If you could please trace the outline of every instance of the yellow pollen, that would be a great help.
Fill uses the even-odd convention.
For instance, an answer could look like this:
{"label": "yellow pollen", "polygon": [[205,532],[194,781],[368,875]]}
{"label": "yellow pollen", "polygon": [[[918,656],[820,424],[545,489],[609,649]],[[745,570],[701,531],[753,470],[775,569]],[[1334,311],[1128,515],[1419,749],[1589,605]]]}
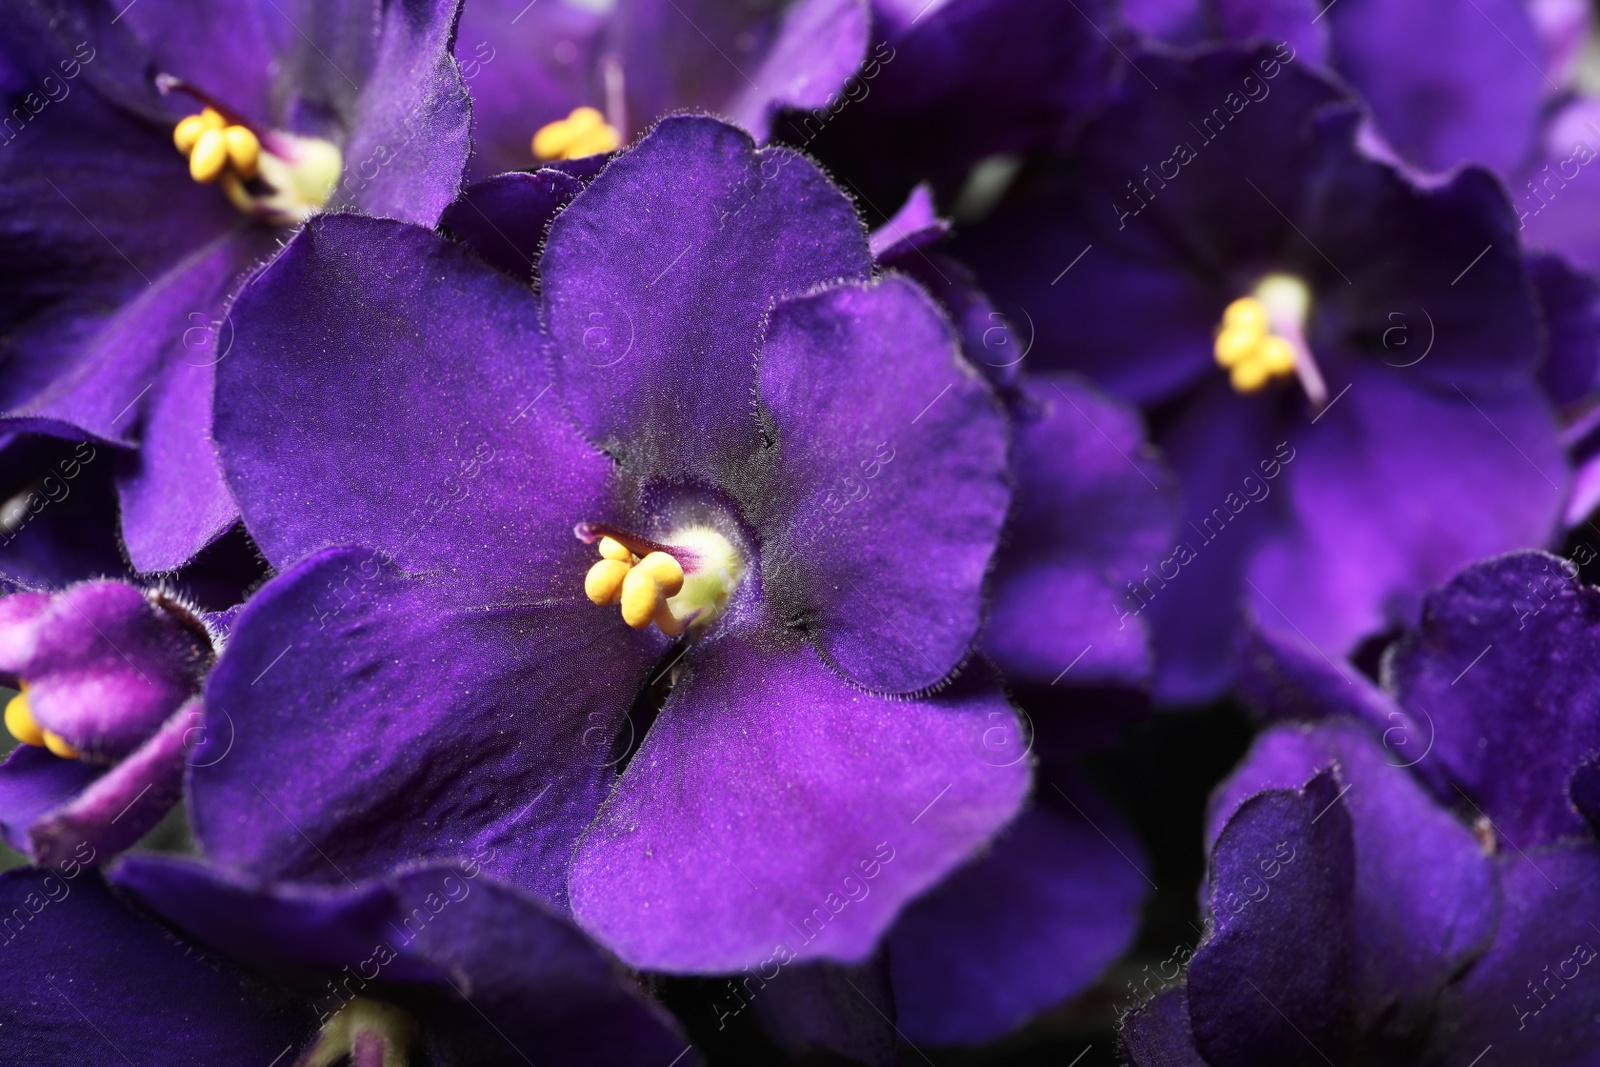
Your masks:
{"label": "yellow pollen", "polygon": [[1295,375],[1295,351],[1290,341],[1269,331],[1269,312],[1261,300],[1253,296],[1246,296],[1233,301],[1224,312],[1221,328],[1214,342],[1214,355],[1218,365],[1229,371],[1231,384],[1236,391],[1247,394],[1257,392],[1276,379]]}
{"label": "yellow pollen", "polygon": [[213,130],[206,130],[200,136],[189,156],[190,172],[193,179],[200,183],[210,183],[219,178],[228,162],[227,146],[223,131]]}
{"label": "yellow pollen", "polygon": [[247,128],[239,126],[230,126],[223,131],[228,160],[233,170],[241,179],[248,180],[257,176],[261,148],[259,140],[253,132]]}
{"label": "yellow pollen", "polygon": [[540,161],[571,159],[615,150],[621,143],[620,132],[607,123],[597,108],[581,106],[573,110],[565,119],[546,124],[536,132],[531,143],[532,154]]}
{"label": "yellow pollen", "polygon": [[32,714],[25,692],[20,692],[8,702],[4,712],[4,720],[6,728],[19,742],[32,746],[39,747],[46,745],[45,732],[39,727]]}
{"label": "yellow pollen", "polygon": [[585,580],[585,593],[592,602],[598,605],[606,605],[620,601],[624,580],[630,572],[630,563],[607,557],[595,563],[587,573]]}
{"label": "yellow pollen", "polygon": [[231,124],[217,111],[209,107],[178,122],[173,129],[173,142],[178,151],[188,157],[191,177],[201,184],[218,183],[226,196],[241,212],[277,225],[298,225],[323,208],[335,191],[342,169],[342,155],[337,146],[324,140],[274,132],[270,151],[255,131],[245,125]]}
{"label": "yellow pollen", "polygon": [[634,629],[646,629],[654,619],[657,605],[663,601],[661,587],[652,574],[640,566],[630,570],[623,582],[621,593],[621,610],[624,622]]}
{"label": "yellow pollen", "polygon": [[604,536],[599,543],[599,552],[605,559],[627,563],[631,565],[635,558],[628,548],[609,536]]}
{"label": "yellow pollen", "polygon": [[[584,583],[586,596],[597,605],[619,604],[624,623],[635,629],[645,629],[654,624],[665,636],[676,637],[691,625],[706,625],[723,610],[743,568],[737,553],[722,535],[706,527],[689,527],[667,543],[690,551],[698,562],[692,575],[685,572],[682,562],[670,551],[650,550],[641,558],[619,540],[605,535],[598,540],[599,558],[587,571]],[[646,542],[635,544],[643,552]]]}

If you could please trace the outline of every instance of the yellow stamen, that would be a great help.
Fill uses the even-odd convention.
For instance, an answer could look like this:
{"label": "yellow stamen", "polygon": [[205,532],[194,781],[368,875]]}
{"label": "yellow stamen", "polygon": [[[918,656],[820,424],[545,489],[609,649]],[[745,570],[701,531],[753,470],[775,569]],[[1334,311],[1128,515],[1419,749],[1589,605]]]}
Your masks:
{"label": "yellow stamen", "polygon": [[189,158],[191,178],[200,183],[211,183],[221,176],[228,161],[226,142],[222,131],[208,129],[201,134]]}
{"label": "yellow stamen", "polygon": [[[1288,339],[1273,331],[1273,314],[1266,301],[1258,296],[1246,296],[1233,301],[1224,311],[1221,327],[1215,339],[1213,351],[1217,364],[1229,372],[1230,382],[1236,391],[1247,394],[1259,391],[1275,380],[1294,376],[1296,372],[1296,354],[1294,346]],[[1271,276],[1259,289],[1263,297],[1273,297],[1276,306],[1285,304],[1285,291],[1272,287],[1277,276]],[[1303,318],[1304,304],[1299,309]]]}
{"label": "yellow stamen", "polygon": [[39,727],[32,714],[25,692],[20,692],[8,702],[4,711],[4,720],[7,731],[21,743],[37,747],[45,746],[46,740],[45,732]]}
{"label": "yellow stamen", "polygon": [[191,115],[179,121],[174,129],[174,143],[179,152],[187,156],[191,153],[195,145],[207,127],[200,115]]}
{"label": "yellow stamen", "polygon": [[628,548],[609,536],[603,536],[599,542],[599,552],[604,559],[620,561],[631,564],[633,560],[633,554]]}
{"label": "yellow stamen", "polygon": [[629,563],[608,557],[599,561],[592,566],[585,576],[585,593],[592,602],[598,605],[614,604],[620,600],[624,582],[630,571]]}
{"label": "yellow stamen", "polygon": [[655,580],[663,597],[674,597],[682,589],[684,582],[684,572],[680,563],[672,555],[658,551],[653,551],[646,555],[637,565],[636,569],[646,572]]}
{"label": "yellow stamen", "polygon": [[661,587],[651,573],[641,566],[632,568],[624,579],[621,592],[621,610],[624,622],[632,628],[641,629],[648,627],[654,619],[657,607],[663,600]]}
{"label": "yellow stamen", "polygon": [[73,759],[78,758],[79,752],[59,735],[50,731],[43,731],[43,739],[45,747],[54,754],[62,758]]}
{"label": "yellow stamen", "polygon": [[660,631],[668,637],[677,637],[684,631],[686,624],[675,615],[668,600],[663,599],[658,603],[653,620]]}
{"label": "yellow stamen", "polygon": [[564,119],[549,123],[538,130],[532,139],[531,150],[536,159],[543,161],[576,158],[615,150],[621,143],[620,133],[605,121],[601,113],[593,107],[582,106],[575,109]]}
{"label": "yellow stamen", "polygon": [[230,126],[222,131],[226,147],[228,160],[233,170],[241,179],[248,180],[256,176],[261,148],[259,140],[250,129],[240,126]]}

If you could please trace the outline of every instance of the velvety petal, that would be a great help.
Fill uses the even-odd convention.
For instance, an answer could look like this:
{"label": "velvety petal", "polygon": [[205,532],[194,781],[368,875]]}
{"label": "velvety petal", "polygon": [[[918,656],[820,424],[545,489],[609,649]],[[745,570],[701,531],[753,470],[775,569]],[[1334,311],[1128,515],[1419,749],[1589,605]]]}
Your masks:
{"label": "velvety petal", "polygon": [[1342,1061],[1352,1048],[1354,1015],[1350,985],[1355,870],[1350,821],[1332,772],[1322,772],[1299,790],[1262,792],[1240,807],[1214,847],[1208,884],[1212,934],[1197,949],[1188,970],[1188,993],[1197,1046],[1215,1067],[1252,1067],[1264,1063],[1303,1065]]}
{"label": "velvety petal", "polygon": [[479,181],[501,172],[532,167],[531,138],[543,125],[564,118],[573,109],[584,104],[603,110],[607,104],[598,72],[601,38],[607,19],[605,12],[565,0],[475,0],[464,5],[454,51],[472,99],[474,154],[468,164],[469,179]]}
{"label": "velvety petal", "polygon": [[1186,990],[1180,987],[1162,993],[1140,1011],[1128,1017],[1120,1035],[1120,1049],[1132,1067],[1211,1067],[1195,1047]]}
{"label": "velvety petal", "polygon": [[[870,10],[866,0],[795,0],[787,5],[771,30],[772,40],[747,79],[736,84],[733,97],[714,109],[750,131],[758,141],[766,141],[777,114],[784,108],[803,110],[820,108],[843,96],[848,98],[860,81],[849,81],[859,73],[869,41]],[[699,63],[698,57],[680,53],[674,59]]]}
{"label": "velvety petal", "polygon": [[[460,4],[449,0],[388,0],[376,14],[376,56],[350,114],[342,117],[349,135],[342,147],[344,172],[335,203],[347,203],[367,213],[432,227],[459,192],[469,151],[470,101],[451,50]],[[367,18],[345,20],[351,30],[368,34]]]}
{"label": "velvety petal", "polygon": [[746,134],[708,118],[680,117],[664,120],[633,150],[617,158],[553,223],[540,267],[555,350],[555,376],[564,400],[590,438],[636,469],[715,482],[727,463],[756,451],[761,442],[749,406],[756,352],[774,302],[839,278],[865,278],[871,267],[866,237],[850,203],[809,161],[786,149],[755,150]]}
{"label": "velvety petal", "polygon": [[467,245],[491,265],[523,281],[531,281],[550,220],[583,188],[583,183],[562,172],[546,168],[533,173],[517,172],[502,174],[468,187],[441,217],[441,227]]}
{"label": "velvety petal", "polygon": [[[31,853],[33,846],[29,831],[40,819],[68,805],[90,785],[108,771],[105,767],[78,760],[63,759],[39,747],[18,744],[0,766],[0,830],[11,847],[25,854]],[[92,862],[95,856],[87,849],[77,857],[81,862]]]}
{"label": "velvety petal", "polygon": [[1600,147],[1600,97],[1579,94],[1551,112],[1543,127],[1543,138],[1525,165],[1508,178],[1524,239],[1530,247],[1556,250],[1586,271],[1600,270],[1600,222],[1594,209],[1595,192],[1588,173]]}
{"label": "velvety petal", "polygon": [[764,431],[773,448],[769,478],[775,488],[754,522],[761,542],[762,594],[787,625],[805,628],[829,663],[867,688],[908,693],[937,684],[965,659],[980,622],[982,584],[1009,504],[1004,416],[983,378],[961,358],[949,326],[927,295],[906,278],[889,276],[870,286],[842,286],[778,305],[759,358],[757,397]]}
{"label": "velvety petal", "polygon": [[25,434],[13,436],[0,453],[0,561],[0,574],[29,588],[59,588],[88,575],[129,576],[118,533],[118,508],[113,479],[114,451],[85,441],[68,441],[42,435]]}
{"label": "velvety petal", "polygon": [[1294,502],[1293,523],[1255,559],[1248,578],[1256,585],[1257,614],[1264,625],[1292,625],[1331,656],[1346,654],[1365,636],[1415,619],[1423,593],[1475,559],[1524,546],[1546,544],[1555,534],[1567,475],[1546,402],[1536,383],[1528,381],[1462,402],[1462,395],[1443,395],[1384,366],[1351,367],[1349,395],[1315,425],[1293,439],[1298,457],[1286,473],[1286,489]]}
{"label": "velvety petal", "polygon": [[1433,731],[1425,715],[1414,715],[1347,661],[1327,658],[1298,635],[1280,628],[1251,627],[1241,640],[1235,693],[1257,713],[1270,720],[1313,722],[1342,716],[1360,721],[1390,752],[1389,760],[1397,766],[1416,766],[1430,749]]}
{"label": "velvety petal", "polygon": [[1209,835],[1214,841],[1241,801],[1265,789],[1296,789],[1331,764],[1350,818],[1356,874],[1351,941],[1356,1013],[1362,1029],[1371,1035],[1382,1031],[1399,1039],[1426,1030],[1438,992],[1482,953],[1495,929],[1499,898],[1494,866],[1470,828],[1439,804],[1367,729],[1344,719],[1317,727],[1276,727],[1258,739],[1247,759],[1214,794],[1208,815]]}
{"label": "velvety petal", "polygon": [[1530,148],[1544,98],[1559,89],[1540,69],[1541,51],[1525,4],[1517,0],[1473,0],[1425,4],[1396,4],[1375,0],[1341,3],[1327,10],[1335,62],[1340,73],[1360,91],[1375,115],[1381,133],[1408,159],[1428,169],[1445,170],[1464,160],[1481,163],[1506,172],[1520,163]]}
{"label": "velvety petal", "polygon": [[998,1039],[1036,1015],[1086,989],[1132,944],[1147,889],[1143,851],[1116,811],[1082,785],[1070,785],[1074,800],[1065,803],[1055,787],[1044,787],[1034,805],[1002,831],[987,851],[905,909],[888,937],[900,1029],[913,1043],[977,1045]]}
{"label": "velvety petal", "polygon": [[[279,51],[296,32],[287,15],[260,0],[232,0],[196,5],[177,0],[142,1],[130,8],[111,12],[126,25],[148,56],[151,72],[169,73],[219,96],[235,109],[260,125],[270,125],[274,118],[272,98]],[[198,110],[191,100],[181,96],[167,103],[180,115]]]}
{"label": "velvety petal", "polygon": [[0,1054],[9,1062],[55,1067],[125,1067],[129,1062],[179,1065],[268,1064],[303,1046],[316,1031],[317,1017],[308,1004],[265,985],[222,958],[175,940],[170,932],[115,900],[97,875],[16,870],[0,875],[0,912],[12,917],[6,950],[0,953],[0,978],[9,992],[0,1007]]}
{"label": "velvety petal", "polygon": [[33,592],[8,592],[0,600],[0,668],[7,683],[14,688],[20,671],[32,660],[39,642],[41,622],[50,615],[53,598],[50,594]]}
{"label": "velvety petal", "polygon": [[496,601],[437,576],[399,573],[369,549],[320,552],[272,581],[251,599],[207,685],[206,743],[191,756],[190,793],[194,830],[212,861],[255,876],[328,883],[377,875],[425,858],[479,855],[497,877],[561,901],[567,856],[612,784],[610,744],[666,642],[658,633],[630,631],[614,613],[599,611],[576,589],[562,599]]}
{"label": "velvety petal", "polygon": [[1600,835],[1600,751],[1587,756],[1574,773],[1568,785],[1568,794],[1573,804],[1589,823],[1596,833]]}
{"label": "velvety petal", "polygon": [[1542,553],[1523,552],[1471,567],[1426,600],[1421,625],[1398,642],[1386,662],[1385,681],[1407,708],[1426,709],[1437,731],[1432,757],[1418,769],[1430,773],[1443,802],[1460,806],[1467,819],[1486,814],[1503,840],[1521,849],[1570,837],[1590,837],[1589,825],[1568,801],[1565,787],[1580,761],[1600,745],[1600,590],[1578,584],[1572,562]]}
{"label": "velvety petal", "polygon": [[808,160],[785,148],[755,149],[746,133],[707,118],[677,117],[662,121],[634,150],[620,156],[554,221],[540,266],[555,354],[556,389],[590,438],[634,470],[714,482],[731,459],[742,460],[762,444],[749,405],[755,358],[768,316],[777,300],[841,278],[865,279],[871,268],[870,251],[852,205]]}
{"label": "velvety petal", "polygon": [[1172,548],[1176,490],[1172,479],[1146,443],[1138,415],[1108,400],[1073,377],[1040,374],[1025,382],[1026,402],[1014,433],[1015,503],[1005,543],[997,557],[984,649],[1009,679],[1049,683],[1063,677],[1070,665],[1073,684],[1141,683],[1151,671],[1146,629],[1127,600],[1126,584],[1139,581]]}
{"label": "velvety petal", "polygon": [[324,215],[312,221],[236,304],[234,352],[218,366],[216,435],[228,477],[252,534],[268,558],[281,567],[328,545],[368,544],[407,569],[433,571],[524,599],[577,594],[591,555],[570,533],[575,522],[600,519],[609,464],[578,437],[547,392],[535,301],[527,288],[484,264],[460,246],[418,227],[345,215]]}
{"label": "velvety petal", "polygon": [[186,753],[202,732],[201,704],[196,698],[183,704],[162,727],[131,753],[84,786],[75,797],[35,821],[29,831],[30,853],[41,865],[63,866],[75,859],[88,863],[85,852],[102,862],[137,843],[181,799]]}
{"label": "velvety petal", "polygon": [[1590,843],[1575,847],[1501,854],[1500,864],[1505,907],[1493,946],[1443,1001],[1436,1043],[1445,1063],[1466,1065],[1492,1045],[1499,1062],[1548,1064],[1552,1067],[1591,1067],[1600,1061],[1600,982],[1593,981],[1600,940],[1592,920],[1600,909],[1600,847]]}
{"label": "velvety petal", "polygon": [[1550,253],[1531,253],[1527,259],[1547,337],[1547,355],[1541,370],[1541,381],[1553,401],[1563,408],[1588,398],[1600,377],[1600,279],[1576,268],[1561,256]]}
{"label": "velvety petal", "polygon": [[181,357],[167,360],[159,371],[145,410],[139,450],[123,459],[123,471],[118,483],[124,543],[133,568],[140,572],[170,571],[181,567],[238,521],[239,511],[225,483],[211,432],[214,364],[206,360],[197,364]]}
{"label": "velvety petal", "polygon": [[776,974],[770,986],[757,975],[758,984],[751,986],[749,977],[739,979],[741,986],[751,991],[756,1010],[766,1031],[795,1061],[830,1054],[870,1067],[895,1067],[900,1061],[897,1041],[896,996],[885,954],[881,951],[860,966],[823,962],[793,964]]}
{"label": "velvety petal", "polygon": [[1286,42],[1292,47],[1296,61],[1318,66],[1327,66],[1329,46],[1328,26],[1321,23],[1322,6],[1313,0],[1216,0],[1215,11],[1221,37],[1236,41],[1262,40],[1273,43]]}
{"label": "velvety petal", "polygon": [[36,632],[26,660],[16,662],[15,673],[27,681],[29,703],[36,721],[93,758],[119,758],[141,743],[197,688],[212,655],[208,643],[137,589],[121,582],[97,581],[78,584],[56,595],[49,609],[30,621]]}
{"label": "velvety petal", "polygon": [[896,702],[861,693],[834,675],[808,645],[779,631],[770,636],[725,633],[686,658],[684,674],[577,853],[571,875],[572,907],[579,922],[631,965],[670,972],[723,972],[795,958],[858,961],[867,955],[903,905],[951,871],[1015,813],[1028,787],[1028,766],[1018,757],[1019,724],[992,679],[977,671],[936,697]]}

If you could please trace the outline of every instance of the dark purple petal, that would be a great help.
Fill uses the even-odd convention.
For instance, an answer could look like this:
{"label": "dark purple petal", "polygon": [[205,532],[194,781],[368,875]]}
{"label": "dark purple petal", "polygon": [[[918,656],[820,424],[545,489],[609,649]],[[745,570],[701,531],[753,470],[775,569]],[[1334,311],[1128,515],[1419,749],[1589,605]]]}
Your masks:
{"label": "dark purple petal", "polygon": [[25,434],[13,436],[0,452],[0,527],[0,574],[29,588],[58,588],[82,579],[86,575],[130,576],[118,534],[118,506],[112,473],[116,452],[83,440],[72,442],[42,435]]}
{"label": "dark purple petal", "polygon": [[211,433],[214,366],[209,360],[191,362],[181,356],[168,359],[159,370],[144,409],[139,450],[125,457],[118,485],[122,519],[122,535],[133,569],[143,573],[175,570],[191,560],[238,521],[239,511],[226,485]]}
{"label": "dark purple petal", "polygon": [[1566,785],[1579,763],[1600,745],[1600,622],[1600,590],[1578,584],[1574,563],[1543,553],[1523,552],[1472,567],[1426,600],[1421,625],[1401,639],[1386,663],[1385,681],[1406,708],[1426,709],[1437,731],[1432,757],[1418,769],[1429,773],[1443,802],[1459,806],[1468,820],[1486,814],[1503,841],[1518,848],[1592,834],[1589,825],[1567,800]]}
{"label": "dark purple petal", "polygon": [[1500,880],[1505,903],[1494,943],[1475,967],[1446,995],[1440,1011],[1443,1021],[1434,1040],[1447,1063],[1466,1065],[1493,1045],[1489,1058],[1508,1063],[1536,1063],[1544,1067],[1593,1067],[1600,1042],[1600,982],[1594,981],[1600,940],[1593,918],[1600,913],[1600,848],[1590,842],[1579,847],[1504,853],[1500,858]]}
{"label": "dark purple petal", "polygon": [[[342,147],[344,172],[336,199],[372,215],[432,226],[459,192],[469,151],[470,101],[450,49],[461,5],[453,0],[389,0],[374,14],[363,4],[338,21],[342,30],[362,48],[375,48],[370,73],[363,78],[349,114],[342,117],[350,134]],[[350,78],[342,71],[335,71],[346,85]],[[339,92],[345,89],[328,76]]]}
{"label": "dark purple petal", "polygon": [[965,677],[944,694],[915,701],[890,701],[859,692],[832,673],[808,645],[782,634],[765,638],[726,632],[685,659],[686,671],[576,855],[571,878],[572,909],[579,922],[632,965],[667,971],[731,971],[801,958],[858,961],[867,955],[903,905],[956,867],[1015,813],[1028,786],[1017,720],[990,677]]}
{"label": "dark purple petal", "polygon": [[401,574],[368,549],[321,552],[280,576],[252,597],[207,685],[207,743],[191,755],[190,793],[195,833],[213,862],[258,876],[330,883],[377,875],[416,860],[479,854],[498,877],[561,902],[567,856],[613,782],[609,747],[664,643],[659,634],[630,631],[615,615],[595,609],[578,590],[554,602],[491,601],[437,578]]}
{"label": "dark purple petal", "polygon": [[1576,268],[1561,256],[1551,253],[1531,253],[1527,260],[1547,334],[1547,356],[1541,371],[1541,381],[1553,401],[1563,409],[1587,399],[1600,377],[1600,279]]}
{"label": "dark purple petal", "polygon": [[806,159],[787,149],[756,150],[746,134],[706,118],[678,117],[662,121],[633,151],[619,156],[554,222],[540,267],[556,355],[556,389],[591,439],[637,470],[714,482],[730,461],[741,461],[762,443],[749,404],[757,352],[770,310],[778,300],[842,278],[863,280],[872,269],[866,236],[850,202]]}
{"label": "dark purple petal", "polygon": [[918,184],[898,211],[882,225],[871,231],[869,242],[874,258],[881,262],[892,259],[941,240],[951,231],[949,221],[937,215],[930,187],[925,184]]}
{"label": "dark purple petal", "polygon": [[1129,947],[1138,928],[1141,907],[1148,887],[1141,848],[1121,817],[1081,785],[1071,788],[1076,800],[1064,804],[1053,787],[1046,786],[1033,806],[1002,831],[987,851],[905,909],[889,936],[899,1028],[913,1042],[939,1045],[978,1044],[998,1039],[1039,1013],[1086,989]]}
{"label": "dark purple petal", "polygon": [[949,325],[926,294],[904,277],[889,276],[872,286],[844,286],[778,305],[760,356],[757,393],[765,434],[772,443],[774,495],[755,522],[762,545],[763,595],[786,624],[805,628],[828,662],[854,681],[874,690],[910,692],[936,685],[964,660],[980,622],[981,588],[1009,502],[1004,416],[983,378],[961,359]]}
{"label": "dark purple petal", "polygon": [[1473,0],[1469,3],[1397,4],[1374,0],[1343,1],[1327,10],[1336,69],[1365,97],[1385,138],[1406,158],[1431,170],[1445,170],[1463,161],[1482,163],[1505,173],[1520,164],[1530,149],[1543,101],[1558,88],[1540,69],[1541,50],[1525,3],[1520,0]]}
{"label": "dark purple petal", "polygon": [[[786,108],[805,110],[820,108],[860,91],[858,76],[869,41],[870,10],[866,0],[792,0],[770,28],[771,42],[747,78],[742,78],[726,103],[705,102],[749,131],[759,141],[766,141],[777,113]],[[687,66],[705,62],[699,57],[681,52],[673,57]],[[719,5],[704,5],[703,12],[726,10]]]}
{"label": "dark purple petal", "polygon": [[555,169],[544,168],[534,173],[518,172],[502,174],[468,187],[443,214],[440,227],[462,240],[489,264],[525,282],[531,281],[550,221],[584,186],[580,181]]}
{"label": "dark purple petal", "polygon": [[[29,831],[39,820],[68,805],[88,787],[107,772],[107,768],[77,760],[63,759],[39,747],[18,744],[0,766],[0,829],[7,843],[20,852],[29,854],[34,846]],[[75,858],[82,862],[94,862],[96,857],[91,846]]]}
{"label": "dark purple petal", "polygon": [[1180,987],[1163,992],[1141,1010],[1129,1016],[1121,1033],[1120,1048],[1132,1067],[1211,1067],[1195,1047],[1186,990]]}
{"label": "dark purple petal", "polygon": [[522,599],[578,594],[589,556],[570,533],[575,521],[600,519],[609,464],[573,432],[547,391],[536,305],[526,288],[474,258],[466,249],[418,227],[345,215],[314,219],[238,302],[234,315],[238,330],[233,353],[219,367],[216,434],[229,479],[253,535],[269,559],[281,567],[328,545],[365,543],[409,569],[436,571]]}
{"label": "dark purple petal", "polygon": [[[295,32],[286,14],[256,0],[225,0],[200,6],[177,0],[142,1],[133,7],[112,13],[126,26],[147,55],[151,74],[167,73],[221,95],[229,105],[258,124],[267,125],[274,119],[272,99],[279,52]],[[166,103],[179,116],[191,112],[191,102],[182,96]]]}
{"label": "dark purple petal", "polygon": [[1301,790],[1261,792],[1239,808],[1213,848],[1209,884],[1210,936],[1198,947],[1188,970],[1188,993],[1197,1046],[1215,1067],[1258,1067],[1263,1063],[1303,1066],[1343,1061],[1352,1047],[1354,1015],[1350,983],[1355,870],[1350,821],[1332,772],[1322,772]]}
{"label": "dark purple petal", "polygon": [[180,942],[159,925],[137,915],[113,898],[97,875],[18,871],[0,874],[0,913],[9,916],[5,948],[0,953],[0,977],[9,993],[0,1004],[0,1054],[6,1061],[52,1067],[125,1067],[129,1062],[183,1065],[266,1064],[305,1045],[318,1023],[310,1005],[265,985],[220,957]]}
{"label": "dark purple petal", "polygon": [[1356,876],[1351,931],[1352,968],[1357,1017],[1364,1032],[1390,1032],[1398,1038],[1425,1029],[1438,992],[1482,952],[1494,932],[1499,900],[1494,869],[1471,829],[1433,799],[1395,756],[1366,729],[1346,720],[1317,727],[1277,727],[1260,737],[1244,762],[1214,795],[1208,817],[1209,835],[1214,840],[1242,800],[1265,789],[1297,789],[1323,768],[1333,765],[1351,826]]}
{"label": "dark purple petal", "polygon": [[1151,671],[1147,635],[1126,587],[1144,580],[1172,549],[1176,490],[1170,477],[1145,443],[1140,418],[1071,377],[1041,374],[1029,380],[1014,442],[1016,493],[1007,539],[997,558],[984,649],[1009,679],[1049,683],[1061,678],[1070,665],[1073,684],[1141,683]]}

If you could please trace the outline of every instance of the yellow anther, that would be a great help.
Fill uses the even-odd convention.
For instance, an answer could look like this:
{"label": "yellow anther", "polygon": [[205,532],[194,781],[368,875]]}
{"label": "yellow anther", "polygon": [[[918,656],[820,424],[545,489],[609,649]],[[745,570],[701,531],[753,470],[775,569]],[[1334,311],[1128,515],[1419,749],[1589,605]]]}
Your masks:
{"label": "yellow anther", "polygon": [[594,604],[601,605],[616,603],[621,597],[624,581],[630,572],[629,563],[614,559],[602,559],[594,564],[587,573],[585,579],[585,593]]}
{"label": "yellow anther", "polygon": [[643,570],[655,580],[663,597],[674,597],[682,588],[684,583],[684,572],[681,565],[676,558],[665,552],[654,551],[647,554],[637,565],[637,569]]}
{"label": "yellow anther", "polygon": [[46,745],[46,735],[38,725],[34,718],[25,693],[20,692],[8,702],[4,712],[4,722],[9,733],[22,743],[36,747]]}
{"label": "yellow anther", "polygon": [[1267,332],[1269,325],[1269,318],[1266,306],[1259,300],[1254,297],[1247,296],[1234,300],[1225,310],[1222,321],[1224,330],[1235,330],[1260,336]]}
{"label": "yellow anther", "polygon": [[43,742],[45,747],[57,756],[68,759],[74,759],[79,756],[79,752],[59,735],[50,731],[43,731]]}
{"label": "yellow anther", "polygon": [[1264,364],[1256,359],[1235,365],[1230,372],[1230,381],[1236,391],[1246,394],[1257,392],[1267,384],[1271,376]]}
{"label": "yellow anther", "polygon": [[608,536],[603,536],[599,542],[599,551],[601,556],[609,560],[616,560],[631,564],[633,556],[630,550],[618,541]]}
{"label": "yellow anther", "polygon": [[199,115],[205,130],[223,130],[228,124],[223,115],[212,107],[206,106]]}
{"label": "yellow anther", "polygon": [[1295,353],[1292,345],[1284,338],[1270,335],[1261,341],[1254,358],[1271,375],[1286,375],[1292,373],[1295,367]]}
{"label": "yellow anther", "polygon": [[179,121],[174,128],[174,143],[179,152],[186,156],[190,154],[200,137],[207,127],[201,115],[191,115]]}
{"label": "yellow anther", "polygon": [[607,123],[601,113],[593,107],[582,106],[575,109],[564,119],[546,124],[536,132],[531,143],[532,154],[539,160],[569,159],[611,151],[620,146],[621,140],[619,132]]}
{"label": "yellow anther", "polygon": [[652,574],[641,566],[632,568],[623,581],[621,593],[621,613],[626,624],[635,629],[647,628],[655,617],[658,605],[663,601],[660,586]]}
{"label": "yellow anther", "polygon": [[228,160],[233,170],[241,179],[247,180],[256,177],[261,149],[260,142],[255,133],[245,127],[236,125],[227,127],[222,131]]}
{"label": "yellow anther", "polygon": [[228,160],[228,152],[225,138],[221,130],[208,129],[201,134],[189,158],[191,176],[196,182],[207,183],[215,181],[223,172]]}
{"label": "yellow anther", "polygon": [[1222,367],[1230,368],[1251,357],[1256,351],[1262,340],[1261,333],[1226,327],[1217,337],[1214,347],[1214,352],[1217,363]]}

